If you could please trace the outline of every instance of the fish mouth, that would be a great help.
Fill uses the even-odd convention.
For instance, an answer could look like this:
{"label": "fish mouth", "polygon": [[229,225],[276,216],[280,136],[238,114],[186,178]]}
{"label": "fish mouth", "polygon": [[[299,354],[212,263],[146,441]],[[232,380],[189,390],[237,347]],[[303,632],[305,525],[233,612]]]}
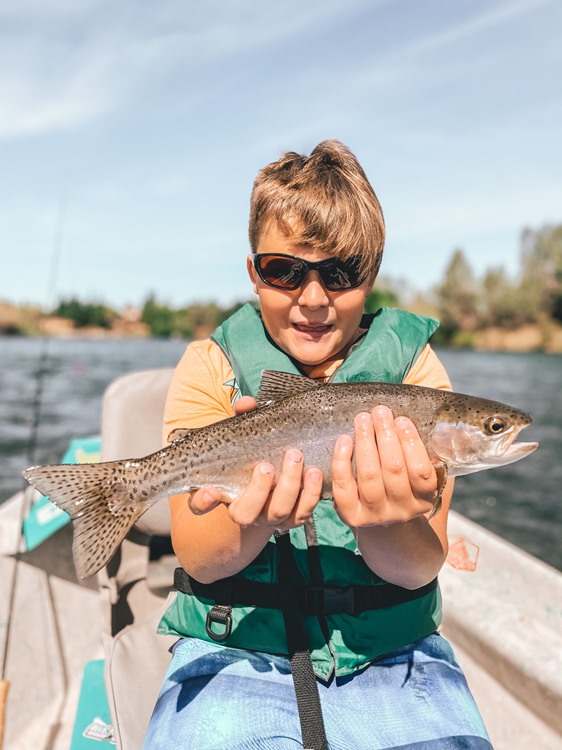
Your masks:
{"label": "fish mouth", "polygon": [[530,417],[529,422],[524,424],[514,426],[507,430],[503,436],[499,437],[495,443],[491,443],[488,448],[490,460],[492,464],[496,458],[499,464],[510,463],[520,459],[537,449],[539,446],[539,442],[515,442],[518,436],[522,430],[526,429],[531,423]]}
{"label": "fish mouth", "polygon": [[[465,473],[471,473],[478,470],[495,468],[510,464],[518,461],[536,450],[539,446],[539,442],[512,442],[505,447],[505,441],[499,441],[495,450],[490,451],[481,458],[479,462],[479,468],[471,469],[465,466]],[[510,440],[514,440],[517,435],[509,435]]]}
{"label": "fish mouth", "polygon": [[539,442],[528,442],[524,443],[520,442],[513,442],[505,451],[500,458],[509,458],[510,462],[515,461],[536,450],[539,446]]}

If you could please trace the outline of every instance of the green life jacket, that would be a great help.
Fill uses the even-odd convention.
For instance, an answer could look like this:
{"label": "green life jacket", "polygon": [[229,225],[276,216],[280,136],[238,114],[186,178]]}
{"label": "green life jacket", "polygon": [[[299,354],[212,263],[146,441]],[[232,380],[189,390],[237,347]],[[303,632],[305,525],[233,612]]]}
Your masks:
{"label": "green life jacket", "polygon": [[[338,676],[350,674],[382,655],[390,653],[435,631],[441,620],[441,596],[438,587],[421,597],[383,608],[363,611],[358,614],[339,613],[305,616],[305,623],[314,670],[318,677],[326,679],[334,672]],[[335,382],[367,381],[402,382],[438,325],[437,321],[394,309],[383,308],[364,322],[370,327],[362,340],[349,354],[331,380]],[[317,584],[319,569],[324,585],[343,588],[350,586],[389,586],[366,565],[359,551],[351,529],[339,519],[330,500],[321,500],[312,515],[317,543],[312,573],[304,528],[290,530],[294,558],[304,582]],[[262,370],[267,369],[302,375],[297,366],[267,335],[258,313],[251,305],[246,305],[221,325],[211,336],[229,359],[241,395],[257,395]],[[221,641],[224,645],[282,655],[288,654],[283,613],[278,609],[248,606],[234,606],[228,636]],[[192,636],[211,641],[215,640],[207,629],[209,613],[215,604],[214,600],[200,595],[178,593],[161,620],[158,632],[181,636]],[[268,584],[276,583],[279,558],[276,541],[273,536],[254,561],[234,578]]]}

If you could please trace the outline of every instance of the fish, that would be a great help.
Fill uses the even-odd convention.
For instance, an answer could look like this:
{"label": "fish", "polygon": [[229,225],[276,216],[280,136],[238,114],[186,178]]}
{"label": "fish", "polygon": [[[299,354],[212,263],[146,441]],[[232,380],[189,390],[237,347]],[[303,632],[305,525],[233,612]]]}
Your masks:
{"label": "fish", "polygon": [[337,436],[344,434],[354,435],[353,424],[355,415],[383,404],[391,409],[395,417],[405,415],[414,422],[433,462],[446,470],[441,474],[440,489],[444,486],[447,476],[460,476],[512,463],[535,451],[539,443],[515,442],[517,434],[533,422],[528,414],[508,405],[478,397],[414,385],[373,382],[321,383],[303,376],[266,370],[262,374],[256,409],[197,429],[175,430],[170,434],[171,444],[145,457],[81,465],[68,464],[30,467],[22,473],[28,483],[69,514],[73,523],[73,556],[78,578],[83,579],[97,572],[108,563],[133,525],[146,510],[161,499],[212,484],[219,489],[226,504],[238,496],[247,485],[257,464],[267,459],[279,472],[285,450],[298,447],[303,453],[305,466],[319,466],[324,478],[322,497],[331,497],[331,460]]}

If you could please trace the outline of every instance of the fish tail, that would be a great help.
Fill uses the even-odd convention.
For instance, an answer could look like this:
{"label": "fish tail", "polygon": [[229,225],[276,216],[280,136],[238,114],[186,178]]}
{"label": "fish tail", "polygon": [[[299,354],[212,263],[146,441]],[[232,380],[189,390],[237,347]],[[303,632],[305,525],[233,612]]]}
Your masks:
{"label": "fish tail", "polygon": [[117,461],[95,464],[44,466],[32,467],[23,472],[24,478],[41,493],[69,515],[73,523],[73,556],[77,575],[81,579],[91,576],[105,566],[112,557],[133,525],[146,509],[135,497],[135,486],[127,475],[124,463]]}

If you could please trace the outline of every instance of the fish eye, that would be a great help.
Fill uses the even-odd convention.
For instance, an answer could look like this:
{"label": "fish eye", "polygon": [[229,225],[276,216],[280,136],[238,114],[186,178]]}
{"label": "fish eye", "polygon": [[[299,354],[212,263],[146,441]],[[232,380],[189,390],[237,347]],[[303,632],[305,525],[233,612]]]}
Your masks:
{"label": "fish eye", "polygon": [[494,435],[502,433],[506,429],[507,425],[505,420],[497,416],[493,416],[486,420],[484,424],[485,429],[490,435]]}

